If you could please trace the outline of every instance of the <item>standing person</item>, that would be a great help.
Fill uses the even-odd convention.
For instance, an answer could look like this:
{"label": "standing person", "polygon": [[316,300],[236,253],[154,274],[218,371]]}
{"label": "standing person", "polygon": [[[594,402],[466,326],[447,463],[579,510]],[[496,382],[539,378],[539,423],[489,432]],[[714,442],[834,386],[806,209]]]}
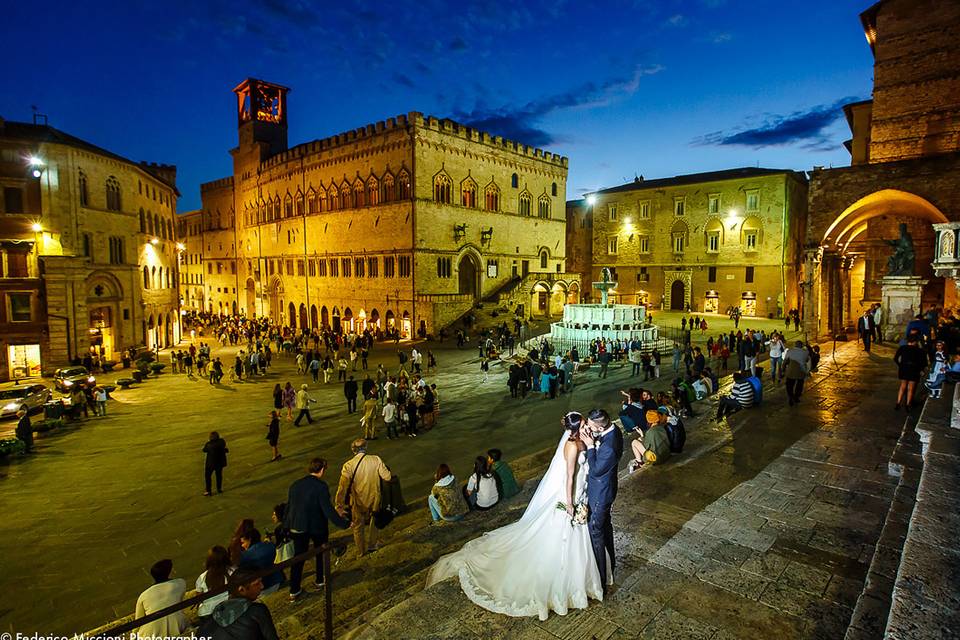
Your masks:
{"label": "standing person", "polygon": [[373,440],[377,439],[376,432],[376,420],[377,400],[372,393],[367,395],[362,407],[363,411],[362,423],[364,431],[364,438],[368,440]]}
{"label": "standing person", "polygon": [[910,333],[906,339],[906,344],[899,347],[893,358],[898,367],[898,376],[900,383],[895,410],[899,410],[905,401],[907,410],[911,408],[913,401],[916,384],[920,379],[923,370],[927,364],[927,353],[918,345],[918,337],[916,333]]}
{"label": "standing person", "polygon": [[589,467],[586,492],[590,509],[587,525],[604,593],[614,581],[613,573],[616,565],[611,509],[618,492],[618,467],[624,448],[622,432],[612,422],[607,412],[601,409],[594,409],[588,415],[579,433],[580,441],[586,446],[586,457]]}
{"label": "standing person", "polygon": [[600,378],[606,378],[608,370],[610,359],[611,361],[611,355],[609,351],[605,350],[598,354],[598,359],[600,363],[600,370],[598,376]]}
{"label": "standing person", "polygon": [[275,410],[279,413],[283,406],[283,387],[278,382],[273,389],[273,405]]}
{"label": "standing person", "polygon": [[351,414],[357,411],[357,407],[358,385],[351,374],[348,379],[344,383],[344,395],[347,401],[348,414]]}
{"label": "standing person", "polygon": [[[311,541],[316,548],[327,543],[329,539],[329,521],[342,529],[350,528],[350,522],[336,510],[331,502],[329,487],[322,479],[327,467],[327,461],[318,457],[311,460],[307,469],[307,475],[293,483],[288,490],[287,508],[283,520],[284,527],[290,531],[290,536],[294,544],[294,555],[298,555],[308,550]],[[295,600],[302,594],[301,585],[304,563],[300,562],[291,565],[289,600]],[[322,554],[317,554],[316,559],[316,572],[314,580],[316,586],[323,586]]]}
{"label": "standing person", "polygon": [[381,481],[388,482],[393,478],[389,469],[377,455],[367,454],[367,442],[363,439],[357,439],[350,445],[354,456],[343,464],[335,502],[339,511],[344,514],[349,508],[352,529],[358,557],[364,556],[369,548],[372,551],[377,549],[377,530],[372,521],[372,515],[380,508],[381,496]]}
{"label": "standing person", "polygon": [[486,357],[482,357],[481,362],[480,368],[482,372],[482,382],[487,382],[488,378],[489,366],[489,362]]}
{"label": "standing person", "polygon": [[267,426],[268,430],[267,436],[266,438],[273,452],[273,456],[271,462],[279,459],[282,457],[278,449],[278,444],[280,433],[280,422],[279,413],[276,409],[270,412],[270,421]]}
{"label": "standing person", "polygon": [[204,446],[202,450],[206,455],[205,462],[205,483],[206,489],[203,496],[212,496],[211,485],[211,480],[214,473],[216,477],[217,493],[222,493],[222,482],[223,470],[227,465],[227,454],[229,450],[224,439],[220,437],[218,432],[212,431],[209,436],[209,440]]}
{"label": "standing person", "polygon": [[[156,562],[149,571],[154,581],[153,585],[141,593],[137,600],[135,611],[135,618],[143,618],[150,614],[164,609],[182,601],[186,592],[186,581],[181,578],[172,578],[173,568],[173,560],[166,559]],[[177,637],[189,627],[186,618],[182,610],[138,627],[137,637],[154,637],[158,638]]]}
{"label": "standing person", "polygon": [[682,352],[678,343],[675,342],[673,345],[672,355],[673,367],[674,372],[679,371],[680,364],[681,362]]}
{"label": "standing person", "polygon": [[347,375],[348,363],[345,357],[341,355],[338,360],[337,365],[338,382],[341,381],[346,381]]}
{"label": "standing person", "polygon": [[387,433],[388,439],[399,438],[399,434],[397,430],[397,408],[395,400],[391,397],[387,397],[383,408],[382,413]]}
{"label": "standing person", "polygon": [[293,410],[296,404],[296,392],[289,380],[285,385],[283,391],[283,401],[282,399],[283,406],[287,411],[287,421],[293,421]]}
{"label": "standing person", "polygon": [[786,350],[783,360],[783,373],[786,380],[786,391],[788,396],[789,406],[798,404],[803,391],[804,381],[810,370],[810,357],[802,341],[795,341],[794,347]]}
{"label": "standing person", "polygon": [[316,402],[307,392],[308,386],[307,384],[302,384],[300,391],[297,392],[296,397],[296,408],[298,409],[298,413],[297,417],[294,421],[294,426],[299,427],[301,421],[305,416],[310,425],[313,421],[309,409],[309,404]]}
{"label": "standing person", "polygon": [[873,319],[868,309],[863,311],[863,314],[857,324],[858,335],[863,343],[864,351],[869,354],[870,352],[871,340],[874,333]]}
{"label": "standing person", "polygon": [[783,380],[784,375],[782,363],[786,346],[780,334],[774,333],[769,342],[769,356],[771,373],[771,377],[774,382],[778,383]]}
{"label": "standing person", "polygon": [[874,309],[872,315],[875,333],[875,337],[877,344],[883,344],[883,337],[881,325],[883,317],[882,306],[878,303],[874,305]]}
{"label": "standing person", "polygon": [[31,422],[27,410],[21,407],[17,412],[18,421],[15,430],[15,436],[25,444],[24,453],[28,454],[32,452],[33,446],[33,431]]}

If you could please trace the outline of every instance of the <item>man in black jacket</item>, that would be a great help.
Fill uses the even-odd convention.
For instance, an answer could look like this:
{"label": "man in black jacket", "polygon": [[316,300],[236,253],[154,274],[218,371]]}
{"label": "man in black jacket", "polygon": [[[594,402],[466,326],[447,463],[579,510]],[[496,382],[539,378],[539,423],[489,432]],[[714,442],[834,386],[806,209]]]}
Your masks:
{"label": "man in black jacket", "polygon": [[353,376],[349,376],[349,379],[344,384],[344,392],[348,406],[348,414],[351,414],[357,411],[357,405],[358,385]]}
{"label": "man in black jacket", "polygon": [[[289,530],[294,544],[294,554],[298,555],[308,550],[311,540],[316,548],[327,543],[329,538],[329,520],[342,529],[350,528],[350,523],[336,511],[331,501],[328,485],[322,480],[327,464],[323,458],[313,458],[307,469],[308,474],[292,484],[288,492],[287,507],[283,523]],[[290,585],[290,599],[295,600],[302,594],[301,585],[304,563],[300,562],[291,566]],[[322,556],[318,555],[316,559],[315,586],[323,586]]]}
{"label": "man in black jacket", "polygon": [[216,606],[209,620],[202,625],[200,635],[211,640],[277,640],[278,636],[269,609],[265,604],[256,601],[263,588],[262,579],[255,577],[256,570],[240,568],[229,578],[229,598]]}

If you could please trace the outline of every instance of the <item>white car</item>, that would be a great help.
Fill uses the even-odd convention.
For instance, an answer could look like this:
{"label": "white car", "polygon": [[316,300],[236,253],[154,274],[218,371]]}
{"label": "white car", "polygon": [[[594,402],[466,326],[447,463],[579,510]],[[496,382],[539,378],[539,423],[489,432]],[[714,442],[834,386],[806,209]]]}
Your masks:
{"label": "white car", "polygon": [[15,417],[19,408],[25,408],[29,413],[43,407],[45,403],[51,399],[52,393],[47,387],[41,384],[19,384],[21,385],[7,386],[0,390],[0,418],[8,418]]}

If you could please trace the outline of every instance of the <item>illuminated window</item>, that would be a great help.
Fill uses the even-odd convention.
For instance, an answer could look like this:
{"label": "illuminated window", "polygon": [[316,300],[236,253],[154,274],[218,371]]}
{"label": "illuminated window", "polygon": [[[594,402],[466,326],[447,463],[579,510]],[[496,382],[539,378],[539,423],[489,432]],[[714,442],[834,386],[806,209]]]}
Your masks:
{"label": "illuminated window", "polygon": [[396,199],[395,182],[393,175],[389,173],[384,175],[382,188],[383,202],[391,202]]}
{"label": "illuminated window", "polygon": [[368,179],[366,186],[367,192],[366,197],[368,206],[377,206],[380,202],[380,195],[381,197],[379,182],[376,177],[372,176]]}
{"label": "illuminated window", "polygon": [[451,204],[451,199],[452,183],[449,177],[443,173],[439,173],[434,178],[434,198],[435,202],[446,204]]}
{"label": "illuminated window", "polygon": [[366,205],[366,200],[365,196],[366,192],[366,187],[363,181],[358,178],[355,182],[353,188],[354,202],[354,206],[358,208]]}
{"label": "illuminated window", "polygon": [[340,185],[341,209],[349,209],[354,207],[352,188],[346,181]]}
{"label": "illuminated window", "polygon": [[461,183],[461,205],[465,207],[476,208],[477,204],[477,184],[470,178],[468,178]]}
{"label": "illuminated window", "polygon": [[295,200],[296,208],[296,214],[298,217],[304,215],[304,209],[305,199],[303,193],[298,190]]}
{"label": "illuminated window", "polygon": [[528,192],[524,191],[519,195],[518,204],[518,214],[525,216],[531,216],[531,197]]}
{"label": "illuminated window", "polygon": [[406,200],[412,197],[410,178],[406,170],[402,170],[397,177],[397,199],[402,200]]}
{"label": "illuminated window", "polygon": [[496,184],[492,183],[485,188],[485,209],[489,211],[499,211],[500,201],[500,191]]}
{"label": "illuminated window", "polygon": [[607,251],[608,255],[616,255],[618,252],[618,238],[619,237],[615,236],[608,237]]}
{"label": "illuminated window", "polygon": [[341,208],[340,204],[339,191],[335,185],[331,185],[327,192],[327,200],[328,204],[327,209],[329,211],[335,211]]}

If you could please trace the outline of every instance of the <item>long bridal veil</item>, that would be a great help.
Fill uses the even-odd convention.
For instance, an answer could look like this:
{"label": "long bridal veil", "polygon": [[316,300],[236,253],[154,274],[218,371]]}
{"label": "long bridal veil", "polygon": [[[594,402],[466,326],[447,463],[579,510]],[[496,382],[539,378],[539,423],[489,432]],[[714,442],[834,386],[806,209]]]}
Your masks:
{"label": "long bridal veil", "polygon": [[[586,525],[573,525],[565,510],[557,509],[557,502],[565,502],[566,464],[563,453],[568,436],[564,433],[547,470],[520,520],[468,542],[460,551],[444,556],[432,567],[427,579],[428,586],[452,576],[458,576],[463,591],[471,601],[491,611],[512,616],[537,616],[545,620],[551,610],[563,615],[571,608],[586,608],[589,598],[602,599],[602,587]],[[581,467],[575,487],[575,495],[582,488],[585,476]]]}

